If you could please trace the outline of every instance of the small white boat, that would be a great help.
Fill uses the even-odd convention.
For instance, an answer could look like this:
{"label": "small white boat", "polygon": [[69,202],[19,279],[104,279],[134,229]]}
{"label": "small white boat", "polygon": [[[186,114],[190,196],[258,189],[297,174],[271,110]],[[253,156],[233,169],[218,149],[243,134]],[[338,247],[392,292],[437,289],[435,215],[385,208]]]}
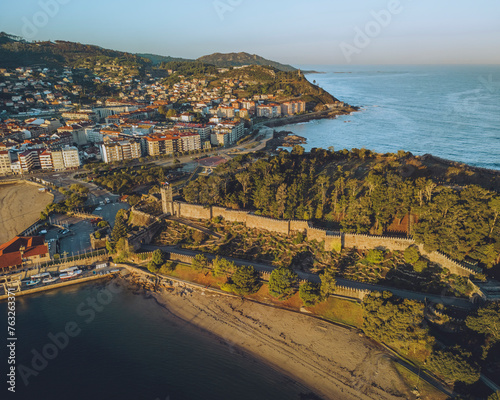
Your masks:
{"label": "small white boat", "polygon": [[42,283],[46,284],[54,282],[60,278],[58,277],[53,277],[49,274],[50,275],[46,278],[42,280]]}
{"label": "small white boat", "polygon": [[79,270],[79,267],[77,266],[72,266],[74,267],[70,267],[59,271],[61,273],[66,273],[73,272]]}
{"label": "small white boat", "polygon": [[35,275],[31,276],[32,279],[40,279],[52,276],[49,274],[51,273],[45,272],[47,273],[42,273]]}
{"label": "small white boat", "polygon": [[81,274],[82,272],[82,270],[76,270],[68,272],[67,272],[60,275],[59,278],[62,280],[67,280],[75,277]]}

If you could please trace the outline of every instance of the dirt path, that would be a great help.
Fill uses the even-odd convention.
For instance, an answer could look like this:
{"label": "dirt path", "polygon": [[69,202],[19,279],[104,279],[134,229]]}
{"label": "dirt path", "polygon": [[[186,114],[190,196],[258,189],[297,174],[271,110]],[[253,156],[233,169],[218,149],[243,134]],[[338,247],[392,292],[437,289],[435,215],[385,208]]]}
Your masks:
{"label": "dirt path", "polygon": [[28,184],[13,184],[11,185],[0,185],[0,244],[6,242],[31,225],[40,217],[40,212],[45,209],[46,205],[53,201],[53,195],[49,193],[39,191],[37,186]]}

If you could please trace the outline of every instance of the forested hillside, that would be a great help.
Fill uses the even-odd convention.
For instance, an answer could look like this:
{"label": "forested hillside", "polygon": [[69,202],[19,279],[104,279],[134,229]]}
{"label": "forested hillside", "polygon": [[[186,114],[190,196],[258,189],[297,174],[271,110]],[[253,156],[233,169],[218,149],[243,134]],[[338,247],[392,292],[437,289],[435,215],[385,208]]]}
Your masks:
{"label": "forested hillside", "polygon": [[378,234],[387,234],[390,225],[411,214],[418,222],[411,224],[409,233],[419,243],[423,243],[428,251],[439,250],[455,259],[478,263],[490,268],[499,262],[500,246],[500,198],[497,192],[477,185],[457,184],[457,175],[449,174],[447,178],[432,176],[432,169],[421,162],[419,158],[406,153],[379,155],[364,149],[334,152],[321,149],[314,150],[309,154],[305,154],[299,145],[290,153],[285,151],[270,157],[263,155],[254,162],[249,155],[237,157],[231,161],[218,167],[213,175],[200,177],[186,186],[183,192],[185,200],[192,203],[214,204],[237,209],[251,209],[260,214],[276,218],[295,219],[314,219],[325,226],[347,232]]}

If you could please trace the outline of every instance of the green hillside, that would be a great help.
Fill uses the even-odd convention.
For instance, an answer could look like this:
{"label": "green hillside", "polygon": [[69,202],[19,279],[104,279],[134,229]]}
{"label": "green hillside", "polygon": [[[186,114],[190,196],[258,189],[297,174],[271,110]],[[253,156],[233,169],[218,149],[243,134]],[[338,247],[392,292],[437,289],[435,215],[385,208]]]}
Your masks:
{"label": "green hillside", "polygon": [[218,67],[235,67],[249,65],[255,65],[270,66],[282,71],[290,72],[291,71],[297,71],[294,67],[269,60],[257,55],[253,55],[243,52],[238,53],[216,53],[198,58],[198,61],[214,65]]}
{"label": "green hillside", "polygon": [[97,46],[59,40],[53,42],[49,41],[41,42],[29,42],[13,40],[6,36],[2,36],[0,47],[0,67],[9,68],[13,68],[21,66],[29,67],[36,66],[45,66],[55,68],[66,66],[75,67],[81,64],[82,60],[98,57],[103,57],[116,58],[140,66],[145,66],[151,64],[151,61],[133,54],[107,49]]}
{"label": "green hillside", "polygon": [[151,61],[154,66],[158,65],[162,63],[175,62],[185,62],[194,61],[194,60],[175,57],[167,56],[163,56],[154,54],[146,53],[136,53],[137,56],[147,59]]}
{"label": "green hillside", "polygon": [[312,109],[319,105],[328,104],[332,104],[338,100],[330,94],[319,87],[309,82],[299,71],[285,72],[272,67],[255,65],[249,67],[234,69],[223,73],[218,76],[218,79],[211,82],[211,86],[220,86],[223,80],[232,79],[239,80],[245,85],[244,89],[239,90],[238,94],[242,97],[250,97],[254,95],[277,94],[277,100],[291,99],[299,97],[308,103],[308,108]]}

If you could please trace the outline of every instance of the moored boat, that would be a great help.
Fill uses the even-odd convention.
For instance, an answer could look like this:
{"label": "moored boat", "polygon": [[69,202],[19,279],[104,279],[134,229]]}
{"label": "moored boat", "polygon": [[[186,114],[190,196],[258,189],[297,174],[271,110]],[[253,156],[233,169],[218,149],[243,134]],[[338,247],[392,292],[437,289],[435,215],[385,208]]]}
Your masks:
{"label": "moored boat", "polygon": [[45,273],[41,273],[36,275],[32,275],[31,278],[34,279],[39,279],[46,278],[51,276],[50,273],[46,272]]}
{"label": "moored boat", "polygon": [[47,283],[51,283],[59,279],[59,277],[53,277],[49,274],[50,275],[46,278],[42,280],[42,283],[47,284]]}
{"label": "moored boat", "polygon": [[32,280],[34,279],[31,280],[25,284],[28,286],[34,286],[38,284],[39,282],[40,284],[40,279],[39,279]]}
{"label": "moored boat", "polygon": [[63,272],[60,276],[59,274],[59,279],[64,280],[70,279],[79,275],[82,273],[82,270],[75,270],[64,273]]}
{"label": "moored boat", "polygon": [[74,267],[70,267],[59,271],[61,273],[70,273],[76,271],[80,269],[80,267],[76,266],[72,266]]}

